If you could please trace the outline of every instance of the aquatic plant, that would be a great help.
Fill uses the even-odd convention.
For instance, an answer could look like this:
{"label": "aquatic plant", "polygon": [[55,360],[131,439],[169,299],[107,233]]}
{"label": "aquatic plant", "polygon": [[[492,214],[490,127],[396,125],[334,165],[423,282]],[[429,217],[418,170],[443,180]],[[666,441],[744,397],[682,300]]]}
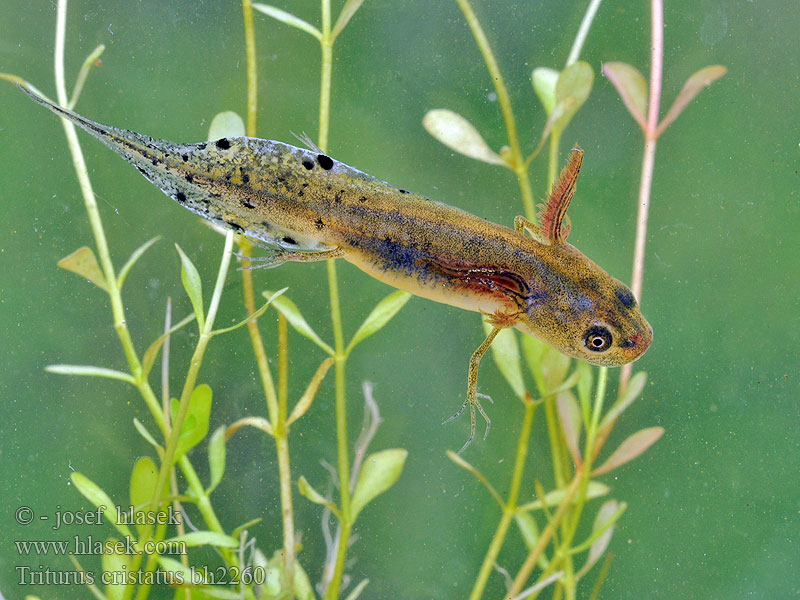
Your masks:
{"label": "aquatic plant", "polygon": [[[208,309],[204,300],[202,278],[186,251],[179,248],[181,279],[194,311],[174,325],[168,308],[164,332],[141,356],[133,345],[121,292],[127,275],[156,239],[149,240],[135,251],[120,270],[115,269],[86,166],[73,128],[65,122],[64,126],[93,233],[96,251],[83,247],[58,264],[88,279],[109,295],[113,322],[130,368],[125,372],[94,366],[53,365],[50,372],[111,378],[133,385],[147,405],[158,433],[136,419],[133,425],[152,446],[158,461],[146,456],[136,461],[130,477],[130,504],[144,523],[134,529],[118,522],[110,509],[106,516],[123,538],[133,539],[137,547],[160,542],[217,548],[223,563],[239,574],[238,585],[224,588],[197,581],[180,588],[176,597],[315,597],[306,569],[297,558],[292,488],[320,507],[323,523],[332,514],[339,523],[320,573],[319,594],[337,599],[345,588],[348,545],[360,510],[398,479],[407,454],[400,448],[366,454],[381,418],[368,386],[365,391],[368,419],[352,450],[347,436],[346,361],[358,344],[384,326],[404,305],[409,295],[396,291],[377,304],[346,344],[341,315],[341,298],[334,261],[327,268],[334,343],[325,342],[283,290],[264,293],[266,300],[257,310],[249,241],[227,233]],[[647,380],[643,372],[622,380],[617,399],[607,408],[608,371],[572,361],[534,339],[506,330],[499,332],[491,351],[498,367],[521,402],[522,415],[513,472],[505,500],[486,476],[457,454],[447,453],[451,460],[477,477],[499,505],[501,516],[472,589],[471,598],[481,598],[510,528],[516,525],[529,551],[508,586],[508,597],[535,597],[547,587],[556,596],[575,597],[578,585],[606,553],[616,523],[625,510],[625,503],[607,499],[599,508],[593,500],[609,495],[609,488],[596,479],[642,454],[662,433],[661,427],[646,428],[626,438],[602,463],[598,457],[619,416],[639,397]],[[439,140],[467,156],[508,168],[518,180],[525,214],[534,221],[534,194],[528,172],[540,149],[549,143],[548,188],[555,182],[562,134],[593,88],[593,68],[577,59],[600,3],[592,0],[563,71],[540,67],[532,72],[532,85],[548,117],[535,150],[524,156],[507,90],[489,42],[468,0],[457,0],[487,65],[508,132],[508,146],[494,153],[469,121],[449,110],[437,109],[425,115],[424,126]],[[225,474],[225,441],[243,427],[255,427],[274,439],[277,454],[283,531],[282,544],[253,540],[249,533],[256,520],[226,532],[221,524],[210,496]],[[243,325],[248,328],[266,403],[266,416],[249,416],[209,434],[209,418],[213,404],[211,387],[198,383],[205,351],[214,338]],[[328,149],[334,42],[363,2],[348,0],[334,23],[329,0],[322,0],[321,29],[281,9],[243,0],[248,81],[247,135],[257,135],[257,70],[253,8],[311,35],[321,43],[321,63],[318,147]],[[335,373],[338,501],[321,492],[304,477],[291,475],[289,449],[290,427],[310,409],[318,388],[332,365]],[[643,78],[624,65],[608,63],[604,70],[645,132],[647,144],[641,185],[649,190],[656,139],[701,88],[723,72],[717,66],[692,77],[661,125],[657,126],[660,67],[652,69],[648,118],[644,121]],[[148,379],[161,351],[166,355],[171,333],[195,321],[199,333],[179,399],[171,399],[165,384],[160,402]],[[139,572],[143,581],[157,581],[157,573],[169,573],[167,582],[192,581],[195,564],[154,553],[104,553],[103,570]],[[297,404],[289,406],[289,325],[327,353]],[[234,243],[239,245],[244,268],[241,272],[246,317],[233,327],[214,329]],[[63,66],[66,0],[59,0],[56,47],[56,87],[59,104],[73,108],[90,69],[103,50],[101,46],[85,60],[71,97],[67,98]],[[524,472],[532,445],[531,430],[538,407],[545,411],[553,475],[536,473],[533,483],[524,484]],[[276,386],[257,322],[271,306],[279,312]],[[167,527],[152,521],[171,503],[176,514],[185,514],[184,505],[195,505],[206,527],[188,532],[183,522],[170,538]],[[92,582],[88,587],[98,598],[147,598],[151,586],[117,582],[102,589]],[[85,474],[75,473],[71,481],[94,506],[122,505]],[[242,134],[242,121],[225,114],[214,122],[208,139]],[[206,440],[210,480],[202,483],[188,452]],[[590,511],[594,516],[590,535],[578,540],[578,531]],[[654,41],[660,33],[660,2],[654,0]],[[593,587],[595,596],[611,562],[607,557]],[[636,253],[640,295],[644,245]],[[347,595],[354,600],[369,583],[363,579]],[[654,64],[660,64],[660,46],[654,42]],[[554,488],[548,492],[539,481],[552,478]],[[176,466],[180,472],[186,492],[178,485]],[[525,378],[534,381],[535,400]],[[647,222],[646,211],[639,224],[640,232]],[[587,555],[579,567],[576,556]]]}

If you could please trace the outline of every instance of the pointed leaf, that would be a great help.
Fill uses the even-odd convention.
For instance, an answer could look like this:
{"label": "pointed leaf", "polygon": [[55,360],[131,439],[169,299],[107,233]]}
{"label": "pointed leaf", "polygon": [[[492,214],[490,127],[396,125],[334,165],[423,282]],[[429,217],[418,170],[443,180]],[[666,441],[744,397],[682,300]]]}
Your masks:
{"label": "pointed leaf", "polygon": [[593,471],[592,476],[600,475],[613,470],[636,458],[644,452],[663,435],[664,429],[658,426],[643,429],[633,434],[625,440],[619,446],[605,462]]}
{"label": "pointed leaf", "polygon": [[100,268],[94,253],[89,247],[84,246],[67,256],[58,261],[57,266],[75,273],[93,283],[102,290],[108,292],[108,286],[102,271]]}
{"label": "pointed leaf", "polygon": [[101,367],[82,365],[70,365],[59,364],[55,365],[49,365],[45,367],[45,371],[51,373],[69,375],[101,377],[123,381],[128,383],[135,384],[135,380],[131,374],[115,370]]}
{"label": "pointed leaf", "polygon": [[[116,551],[125,546],[124,542],[114,538],[108,538],[103,547],[101,562],[101,568],[104,573],[125,573],[130,569],[131,563],[131,556]],[[126,586],[122,583],[115,582],[116,577],[111,577],[109,582],[105,587],[105,598],[108,600],[123,600]]]}
{"label": "pointed leaf", "polygon": [[191,301],[198,323],[199,329],[202,331],[204,327],[204,312],[202,294],[202,283],[198,271],[189,258],[176,243],[182,264],[181,271],[181,277],[184,288]]}
{"label": "pointed leaf", "polygon": [[[305,319],[300,312],[298,307],[286,295],[276,298],[271,305],[282,314],[297,332],[306,337],[315,343],[321,348],[333,356],[336,352],[318,336]],[[262,294],[266,297],[273,295],[271,291],[266,291]]]}
{"label": "pointed leaf", "polygon": [[619,62],[608,62],[603,65],[603,73],[615,87],[628,110],[644,131],[646,127],[645,115],[647,108],[647,84],[643,75],[635,68],[627,63]]}
{"label": "pointed leaf", "polygon": [[364,579],[349,593],[345,600],[357,600],[360,596],[362,592],[369,582],[369,579]]}
{"label": "pointed leaf", "polygon": [[473,466],[464,459],[458,454],[449,450],[446,453],[447,457],[457,465],[463,468],[474,475],[487,489],[497,502],[501,508],[505,508],[505,502],[500,496],[485,476]]}
{"label": "pointed leaf", "polygon": [[85,476],[78,472],[72,472],[70,478],[73,484],[84,497],[96,507],[102,509],[106,521],[116,528],[122,535],[135,539],[126,524],[117,522],[116,506],[108,495],[96,484]]}
{"label": "pointed leaf", "polygon": [[535,520],[529,512],[518,511],[515,515],[515,520],[520,530],[524,542],[529,551],[533,550],[540,536]]}
{"label": "pointed leaf", "polygon": [[270,5],[258,3],[253,3],[253,8],[279,21],[308,33],[321,41],[322,39],[322,34],[316,27],[288,12]]}
{"label": "pointed leaf", "polygon": [[176,536],[165,541],[171,543],[184,543],[190,547],[209,545],[217,547],[236,548],[239,546],[239,541],[235,538],[221,533],[209,531],[193,531],[185,534]]}
{"label": "pointed leaf", "polygon": [[548,116],[551,114],[556,102],[556,84],[560,74],[557,70],[546,67],[540,67],[533,70],[531,75],[532,83],[535,92],[539,98]]}
{"label": "pointed leaf", "polygon": [[131,255],[119,272],[117,279],[117,286],[121,289],[126,278],[129,272],[138,260],[153,244],[161,239],[161,236],[155,236],[137,248]]}
{"label": "pointed leaf", "polygon": [[163,455],[163,449],[156,441],[153,437],[141,422],[136,418],[134,418],[133,421],[135,427],[142,437],[155,448],[158,452],[160,459]]}
{"label": "pointed leaf", "polygon": [[364,2],[364,0],[347,0],[338,17],[331,34],[334,39],[340,34],[352,17]]}
{"label": "pointed leaf", "polygon": [[290,425],[305,414],[310,407],[327,372],[335,361],[333,357],[329,357],[322,362],[315,373],[312,379],[309,383],[304,393],[293,409],[286,423]]}
{"label": "pointed leaf", "polygon": [[226,428],[223,424],[215,430],[209,441],[208,450],[208,454],[210,473],[210,484],[205,494],[208,495],[218,486],[222,479],[225,470],[226,454],[225,436]]}
{"label": "pointed leaf", "polygon": [[612,424],[641,394],[646,384],[647,376],[645,372],[638,372],[630,379],[622,397],[618,399],[602,420],[600,425],[601,431]]}
{"label": "pointed leaf", "polygon": [[73,110],[76,104],[92,66],[101,64],[99,59],[105,49],[105,45],[100,44],[87,56],[83,63],[76,79],[72,94],[66,108]]}
{"label": "pointed leaf", "polygon": [[314,488],[311,485],[304,476],[301,476],[298,481],[298,489],[299,493],[315,504],[319,504],[325,506],[338,517],[340,516],[338,509],[333,503],[321,494]]}
{"label": "pointed leaf", "polygon": [[241,117],[235,111],[223,111],[214,116],[209,127],[208,141],[213,141],[229,137],[245,137],[245,126]]}
{"label": "pointed leaf", "polygon": [[235,538],[235,539],[239,539],[242,533],[246,530],[255,525],[259,523],[264,519],[260,518],[256,518],[244,523],[236,528],[231,532],[231,536]]}
{"label": "pointed leaf", "polygon": [[211,334],[213,336],[232,331],[241,327],[250,321],[259,317],[263,314],[276,298],[288,290],[288,286],[271,295],[260,308],[238,323],[232,326],[212,331]]}
{"label": "pointed leaf", "polygon": [[131,474],[130,485],[130,501],[135,513],[144,512],[150,505],[153,499],[158,479],[159,470],[154,461],[149,456],[139,457],[135,464]]}
{"label": "pointed leaf", "polygon": [[[208,432],[210,412],[212,403],[212,390],[206,383],[196,387],[191,394],[189,407],[186,414],[173,458],[173,463],[180,459],[184,454],[200,442]],[[178,403],[173,401],[173,424]]]}
{"label": "pointed leaf", "polygon": [[581,431],[582,419],[581,411],[576,398],[570,391],[565,391],[558,394],[557,399],[558,412],[561,424],[564,431],[565,439],[568,448],[576,465],[581,464],[581,455],[579,447],[579,440]]}
{"label": "pointed leaf", "polygon": [[[587,487],[586,498],[590,499],[603,496],[608,494],[610,490],[608,486],[598,481],[590,481]],[[558,489],[550,492],[545,495],[544,501],[547,506],[556,506],[560,504],[566,494],[567,489]],[[520,511],[538,510],[542,508],[542,500],[537,500],[525,504],[519,507]],[[573,495],[573,503],[577,500]]]}
{"label": "pointed leaf", "polygon": [[353,494],[351,505],[351,521],[354,522],[362,509],[376,497],[390,488],[398,479],[402,471],[408,452],[404,449],[387,449],[372,454],[366,458],[358,478]]}
{"label": "pointed leaf", "polygon": [[180,561],[164,556],[159,555],[157,559],[160,565],[162,571],[171,574],[175,581],[191,582],[194,584],[198,578],[197,571],[192,569],[188,566],[183,565]]}
{"label": "pointed leaf", "polygon": [[540,366],[545,386],[545,394],[550,395],[564,383],[571,361],[569,357],[550,346],[547,346],[542,355]]}
{"label": "pointed leaf", "polygon": [[609,500],[602,505],[595,518],[593,526],[593,538],[600,530],[605,529],[593,543],[590,548],[586,563],[579,571],[578,577],[585,575],[604,554],[610,543],[614,529],[613,523],[609,526],[609,521],[613,518],[620,508],[619,503],[615,500]]}
{"label": "pointed leaf", "polygon": [[[500,330],[491,345],[492,355],[496,365],[518,398],[524,398],[526,391],[522,374],[519,350],[516,333],[510,328]],[[493,326],[484,321],[483,326],[487,335],[492,331]]]}
{"label": "pointed leaf", "polygon": [[664,118],[657,128],[656,136],[658,137],[680,114],[691,101],[706,87],[727,73],[727,68],[720,65],[714,65],[703,68],[689,77]]}
{"label": "pointed leaf", "polygon": [[445,109],[436,109],[428,112],[423,119],[423,125],[430,135],[451,149],[467,156],[490,164],[505,165],[505,161],[489,147],[473,125],[462,116],[452,111]]}
{"label": "pointed leaf", "polygon": [[355,333],[344,354],[348,355],[356,345],[382,328],[394,317],[410,298],[411,294],[402,290],[398,290],[388,295],[379,302],[367,317]]}
{"label": "pointed leaf", "polygon": [[142,359],[142,379],[146,380],[153,366],[159,351],[166,340],[170,335],[192,321],[196,319],[196,315],[192,313],[180,321],[163,334],[152,343],[145,352]]}
{"label": "pointed leaf", "polygon": [[[563,131],[578,109],[583,105],[590,95],[594,79],[594,74],[590,65],[583,61],[577,61],[564,69],[559,75],[556,85],[556,107],[562,106],[561,113],[554,126],[556,130]],[[557,112],[554,108],[553,115]]]}

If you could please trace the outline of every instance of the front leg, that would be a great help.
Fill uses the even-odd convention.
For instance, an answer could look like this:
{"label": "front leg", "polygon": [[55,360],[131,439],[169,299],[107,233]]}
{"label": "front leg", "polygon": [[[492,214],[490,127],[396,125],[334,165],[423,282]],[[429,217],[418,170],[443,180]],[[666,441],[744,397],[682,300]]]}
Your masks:
{"label": "front leg", "polygon": [[502,327],[495,326],[476,350],[471,357],[468,372],[468,381],[467,398],[456,413],[446,420],[443,424],[451,421],[458,417],[469,404],[471,421],[470,434],[468,439],[458,452],[459,455],[470,445],[474,438],[476,427],[476,409],[486,421],[485,440],[488,433],[492,422],[482,407],[478,398],[477,389],[478,370],[481,359],[487,351]]}

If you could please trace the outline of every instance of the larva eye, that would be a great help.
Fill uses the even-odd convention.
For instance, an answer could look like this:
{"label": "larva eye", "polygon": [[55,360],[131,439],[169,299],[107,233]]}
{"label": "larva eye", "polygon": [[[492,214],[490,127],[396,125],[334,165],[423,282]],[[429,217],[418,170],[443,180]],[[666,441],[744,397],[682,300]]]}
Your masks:
{"label": "larva eye", "polygon": [[607,328],[600,326],[594,326],[587,331],[584,337],[584,343],[587,349],[593,352],[603,352],[607,350],[611,347],[613,339],[611,334]]}

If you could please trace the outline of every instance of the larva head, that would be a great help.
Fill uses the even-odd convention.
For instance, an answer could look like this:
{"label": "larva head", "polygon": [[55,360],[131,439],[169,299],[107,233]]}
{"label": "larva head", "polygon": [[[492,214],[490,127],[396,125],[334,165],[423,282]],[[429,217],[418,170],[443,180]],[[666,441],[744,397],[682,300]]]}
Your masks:
{"label": "larva head", "polygon": [[550,249],[555,260],[551,263],[554,277],[546,288],[550,291],[546,296],[534,299],[529,303],[527,312],[518,319],[515,327],[543,340],[565,354],[596,365],[612,367],[629,363],[641,357],[651,344],[653,334],[652,329],[642,314],[630,289],[622,283],[609,275],[570,244],[561,244]]}

